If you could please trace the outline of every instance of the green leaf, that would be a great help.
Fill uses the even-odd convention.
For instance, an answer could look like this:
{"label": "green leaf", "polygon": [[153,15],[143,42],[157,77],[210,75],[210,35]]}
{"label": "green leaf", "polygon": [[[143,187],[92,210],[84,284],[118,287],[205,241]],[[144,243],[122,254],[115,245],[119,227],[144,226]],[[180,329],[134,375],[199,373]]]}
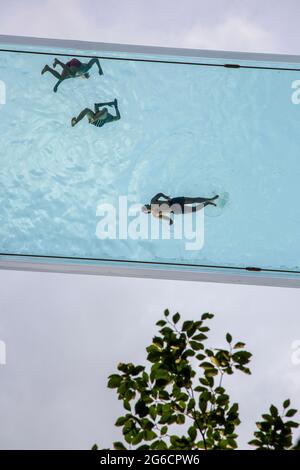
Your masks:
{"label": "green leaf", "polygon": [[114,442],[113,445],[114,449],[117,450],[127,450],[123,443],[121,442]]}
{"label": "green leaf", "polygon": [[109,376],[108,385],[107,383],[108,388],[117,388],[120,384],[122,381],[122,377],[120,375],[114,374]]}
{"label": "green leaf", "polygon": [[149,408],[148,408],[145,403],[141,398],[140,401],[139,399],[135,405],[135,413],[141,418],[146,417],[149,411]]}
{"label": "green leaf", "polygon": [[230,333],[227,333],[226,336],[226,341],[230,344],[232,341],[232,337]]}
{"label": "green leaf", "polygon": [[257,439],[254,439],[248,442],[248,444],[252,446],[259,447],[263,446],[262,445],[261,441]]}
{"label": "green leaf", "polygon": [[143,432],[139,432],[132,440],[132,444],[135,445],[139,444],[143,439]]}
{"label": "green leaf", "polygon": [[290,405],[290,399],[288,399],[284,401],[283,404],[284,409],[288,408]]}
{"label": "green leaf", "polygon": [[92,450],[98,450],[98,445],[96,444],[94,444],[91,449]]}
{"label": "green leaf", "polygon": [[273,417],[277,417],[278,415],[278,409],[273,405],[271,405],[270,410],[271,416]]}
{"label": "green leaf", "polygon": [[122,426],[127,422],[128,418],[126,417],[119,417],[115,423],[115,427],[116,425],[117,427]]}
{"label": "green leaf", "polygon": [[212,319],[214,316],[214,314],[209,313],[205,313],[201,316],[201,320]]}
{"label": "green leaf", "polygon": [[207,378],[200,378],[199,380],[201,384],[205,386],[209,386],[209,380],[208,382]]}
{"label": "green leaf", "polygon": [[143,444],[143,445],[137,448],[136,450],[141,451],[149,450],[149,445],[147,445]]}
{"label": "green leaf", "polygon": [[196,355],[196,359],[198,359],[200,361],[204,359],[205,359],[206,356],[203,354],[198,354]]}
{"label": "green leaf", "polygon": [[189,357],[191,357],[195,356],[195,352],[193,350],[189,349],[187,350],[182,354],[182,358],[185,359]]}
{"label": "green leaf", "polygon": [[232,359],[237,363],[241,365],[243,365],[248,364],[250,359],[252,356],[252,354],[246,351],[242,351],[244,350],[236,352],[232,355]]}
{"label": "green leaf", "polygon": [[197,431],[195,426],[191,426],[188,430],[188,434],[191,440],[194,441],[196,439],[197,435]]}
{"label": "green leaf", "polygon": [[187,410],[188,412],[195,408],[195,399],[191,398],[189,401],[187,408]]}
{"label": "green leaf", "polygon": [[155,324],[158,326],[162,327],[166,325],[168,323],[164,320],[160,320]]}
{"label": "green leaf", "polygon": [[205,369],[205,376],[210,378],[218,375],[218,370],[212,367],[213,368],[207,369]]}
{"label": "green leaf", "polygon": [[157,413],[157,409],[155,405],[151,405],[153,406],[150,406],[149,411],[150,417],[154,420],[156,419]]}
{"label": "green leaf", "polygon": [[185,415],[183,414],[178,414],[176,418],[176,423],[180,425],[185,423]]}
{"label": "green leaf", "polygon": [[291,428],[297,428],[299,427],[299,423],[292,421],[287,421],[285,424],[285,426],[287,426]]}
{"label": "green leaf", "polygon": [[129,402],[126,400],[124,400],[123,403],[124,408],[128,411],[131,411],[131,407]]}
{"label": "green leaf", "polygon": [[288,417],[293,417],[297,412],[297,410],[295,409],[290,409],[286,412],[285,416]]}
{"label": "green leaf", "polygon": [[174,324],[177,324],[180,319],[180,314],[177,312],[172,318]]}
{"label": "green leaf", "polygon": [[194,338],[191,338],[195,341],[203,341],[207,339],[207,336],[205,334],[201,333],[199,334],[198,334],[192,337]]}
{"label": "green leaf", "polygon": [[205,369],[210,369],[212,366],[213,365],[209,362],[202,362],[199,366]]}
{"label": "green leaf", "polygon": [[153,338],[152,342],[156,347],[160,349],[163,348],[164,342],[162,338],[157,336]]}
{"label": "green leaf", "polygon": [[246,345],[246,344],[242,342],[238,342],[234,345],[234,349],[240,349],[245,347]]}
{"label": "green leaf", "polygon": [[190,341],[190,344],[192,348],[195,351],[199,351],[197,350],[203,349],[203,347],[202,343],[195,341]]}
{"label": "green leaf", "polygon": [[164,369],[158,368],[160,369],[154,369],[151,373],[151,377],[158,381],[158,380],[162,380],[166,383],[169,383],[171,379],[170,380],[170,375],[168,371]]}
{"label": "green leaf", "polygon": [[193,321],[186,321],[183,323],[182,330],[182,331],[186,331],[193,325]]}
{"label": "green leaf", "polygon": [[189,338],[193,336],[197,329],[197,326],[195,322],[192,322],[192,324],[187,330],[187,335]]}
{"label": "green leaf", "polygon": [[153,439],[157,437],[156,433],[154,431],[150,430],[145,430],[143,434],[144,435],[144,439],[147,441],[153,440]]}
{"label": "green leaf", "polygon": [[166,309],[164,311],[164,315],[166,318],[169,314],[169,311],[170,310]]}
{"label": "green leaf", "polygon": [[160,431],[161,435],[165,435],[166,434],[168,430],[168,425],[167,427],[166,425],[162,427]]}
{"label": "green leaf", "polygon": [[231,407],[229,411],[229,414],[237,414],[238,412],[239,407],[238,403],[234,403]]}
{"label": "green leaf", "polygon": [[211,331],[210,330],[210,328],[206,326],[202,327],[199,327],[198,330],[204,333],[207,332]]}
{"label": "green leaf", "polygon": [[217,358],[215,357],[211,357],[210,359],[212,363],[218,367],[220,367],[220,364]]}
{"label": "green leaf", "polygon": [[119,370],[124,373],[126,373],[128,369],[128,365],[123,363],[119,363],[117,367],[118,369]]}
{"label": "green leaf", "polygon": [[152,443],[150,448],[152,449],[150,450],[164,450],[168,449],[168,448],[166,444],[163,440],[158,440]]}

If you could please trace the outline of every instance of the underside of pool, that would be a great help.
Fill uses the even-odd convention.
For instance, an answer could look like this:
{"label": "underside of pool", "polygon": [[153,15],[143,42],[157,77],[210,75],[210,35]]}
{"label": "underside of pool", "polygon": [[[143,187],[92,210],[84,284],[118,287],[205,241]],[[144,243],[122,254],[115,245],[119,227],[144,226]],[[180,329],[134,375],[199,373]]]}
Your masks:
{"label": "underside of pool", "polygon": [[[6,37],[0,38],[0,268],[23,269],[170,278],[300,287],[300,216],[299,193],[300,165],[300,64],[298,58],[231,53],[194,51]],[[158,219],[160,237],[150,237],[153,215],[144,213],[142,209],[158,192],[173,197],[217,197],[216,206],[210,205],[192,215],[169,214],[173,222]],[[90,77],[64,80],[54,93],[57,78],[50,72],[41,73],[47,63],[51,69],[56,58],[64,64],[74,59],[87,64],[91,58],[98,58],[103,74],[99,74],[97,62],[89,70]],[[94,103],[109,103],[117,100],[120,118],[99,127],[90,123],[87,115],[73,127],[70,120],[87,107],[95,112]],[[189,218],[193,232],[176,237]],[[118,115],[114,105],[105,105],[110,115]],[[61,73],[64,69],[58,64],[54,70]],[[197,240],[192,249],[186,247]],[[142,225],[148,229],[142,233]]]}

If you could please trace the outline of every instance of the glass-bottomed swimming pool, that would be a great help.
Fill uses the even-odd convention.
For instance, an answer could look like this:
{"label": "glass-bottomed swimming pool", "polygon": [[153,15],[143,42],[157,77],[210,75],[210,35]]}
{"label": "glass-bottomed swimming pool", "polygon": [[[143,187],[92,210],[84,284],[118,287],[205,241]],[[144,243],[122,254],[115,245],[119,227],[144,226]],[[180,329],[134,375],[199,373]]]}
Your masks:
{"label": "glass-bottomed swimming pool", "polygon": [[[300,106],[297,102],[300,76],[300,64],[242,60],[232,60],[230,68],[222,58],[195,57],[118,52],[116,47],[102,53],[99,45],[95,50],[66,49],[10,44],[6,40],[0,47],[0,79],[5,85],[5,104],[0,105],[0,240],[1,260],[32,261],[36,258],[51,261],[115,265],[136,263],[145,267],[162,267],[202,269],[236,270],[240,272],[254,269],[272,277],[276,274],[297,279],[300,268],[300,206],[298,202],[300,171]],[[118,207],[120,196],[126,196],[130,204],[147,204],[155,194],[161,192],[170,196],[208,197],[219,195],[217,207],[207,206],[204,210],[204,244],[198,250],[186,250],[186,240],[164,239],[99,239],[96,232],[99,221],[97,209],[102,203]],[[57,80],[50,72],[40,74],[47,63],[51,68],[56,57],[65,64],[73,58],[87,63],[91,57],[99,57],[103,75],[99,74],[96,64],[89,70],[90,79],[66,79],[54,93],[53,88]],[[72,128],[71,119],[86,108],[94,109],[94,103],[110,102],[117,99],[120,119],[98,127],[90,124],[86,116]],[[175,230],[162,220],[163,232]],[[151,215],[142,213],[141,219],[151,219]],[[115,116],[114,106],[108,106],[109,112]],[[174,215],[174,226],[179,218],[186,216]]]}

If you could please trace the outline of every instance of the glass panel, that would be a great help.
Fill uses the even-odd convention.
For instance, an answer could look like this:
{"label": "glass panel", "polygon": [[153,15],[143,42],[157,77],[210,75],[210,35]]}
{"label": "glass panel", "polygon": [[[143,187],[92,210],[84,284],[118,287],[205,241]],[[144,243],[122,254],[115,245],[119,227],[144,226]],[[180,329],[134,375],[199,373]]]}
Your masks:
{"label": "glass panel", "polygon": [[[23,255],[147,262],[234,268],[255,267],[268,270],[300,271],[300,207],[297,202],[300,173],[299,155],[300,85],[300,73],[295,66],[240,62],[241,68],[222,67],[219,60],[197,60],[203,65],[185,62],[183,57],[171,63],[164,57],[143,60],[142,54],[107,57],[99,59],[103,74],[99,74],[97,62],[89,69],[89,79],[72,78],[65,80],[53,91],[57,78],[52,74],[79,74],[85,70],[77,68],[91,60],[78,52],[54,54],[31,48],[31,52],[0,51],[0,250],[2,255]],[[165,207],[164,214],[175,222],[170,226],[168,220],[158,220],[140,209],[160,192],[172,197],[211,198],[218,195],[214,205],[209,205],[191,215],[172,214]],[[162,232],[158,239],[151,238],[151,229],[158,224]],[[53,70],[55,58],[65,64],[72,59],[78,59],[63,68],[58,62]],[[95,103],[113,102],[116,98],[118,106],[113,103],[95,108]],[[86,114],[80,122],[78,117],[84,109]]]}

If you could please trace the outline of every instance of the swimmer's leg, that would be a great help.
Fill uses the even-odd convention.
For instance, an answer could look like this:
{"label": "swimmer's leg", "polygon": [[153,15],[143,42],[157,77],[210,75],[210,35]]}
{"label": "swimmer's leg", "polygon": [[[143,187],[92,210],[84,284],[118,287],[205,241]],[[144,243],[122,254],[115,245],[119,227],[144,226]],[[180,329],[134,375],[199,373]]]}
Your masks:
{"label": "swimmer's leg", "polygon": [[211,198],[207,198],[197,197],[193,198],[189,197],[184,197],[184,204],[204,203],[208,203],[209,201],[213,201],[219,197],[218,195]]}
{"label": "swimmer's leg", "polygon": [[219,198],[219,195],[217,195],[213,197],[208,199],[204,202],[204,206],[211,205],[215,206],[215,207],[218,205],[213,202],[211,202]]}
{"label": "swimmer's leg", "polygon": [[54,69],[57,65],[59,65],[64,69],[66,66],[67,68],[67,65],[58,59],[56,57],[53,64]]}
{"label": "swimmer's leg", "polygon": [[71,122],[72,128],[86,116],[95,118],[95,114],[91,109],[87,108],[86,108],[78,115],[77,119],[76,117],[73,117]]}
{"label": "swimmer's leg", "polygon": [[197,205],[192,207],[191,209],[192,213],[196,212],[202,209],[208,205],[212,205],[216,207],[217,205],[214,203],[210,201],[208,201],[206,200],[205,202],[197,204]]}
{"label": "swimmer's leg", "polygon": [[216,207],[218,205],[214,203],[209,201],[207,201],[203,203],[204,207],[208,205],[212,205]]}
{"label": "swimmer's leg", "polygon": [[53,76],[59,80],[60,78],[61,80],[61,75],[55,70],[47,65],[46,64],[41,73],[42,75],[46,72],[50,72]]}

